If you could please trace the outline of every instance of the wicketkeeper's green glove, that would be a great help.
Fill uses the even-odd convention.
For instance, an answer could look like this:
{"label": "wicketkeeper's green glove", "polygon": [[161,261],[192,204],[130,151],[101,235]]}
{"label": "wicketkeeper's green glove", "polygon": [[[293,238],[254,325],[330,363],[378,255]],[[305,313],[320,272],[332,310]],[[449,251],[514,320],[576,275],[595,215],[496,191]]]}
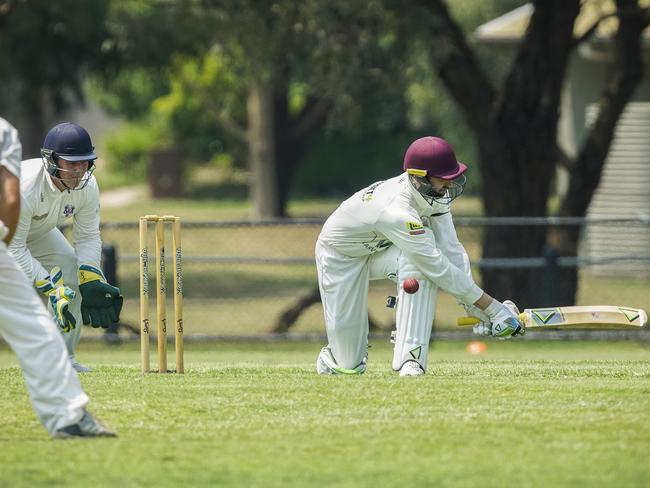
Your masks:
{"label": "wicketkeeper's green glove", "polygon": [[37,280],[35,284],[36,288],[44,295],[48,297],[56,324],[65,332],[69,332],[76,327],[76,321],[69,309],[70,302],[74,299],[76,295],[74,291],[63,284],[63,277],[61,269],[57,266],[52,269],[49,276],[42,280]]}
{"label": "wicketkeeper's green glove", "polygon": [[84,325],[90,325],[95,328],[100,327],[106,328],[119,320],[119,316],[123,305],[123,298],[118,287],[108,284],[101,270],[89,265],[81,265],[79,270],[80,285],[79,286],[82,297],[81,310]]}

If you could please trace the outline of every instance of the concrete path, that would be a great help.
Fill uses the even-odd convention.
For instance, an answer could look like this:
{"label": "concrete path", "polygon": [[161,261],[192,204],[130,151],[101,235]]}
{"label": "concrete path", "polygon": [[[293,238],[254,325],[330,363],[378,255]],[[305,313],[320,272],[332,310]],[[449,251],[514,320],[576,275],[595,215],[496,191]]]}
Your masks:
{"label": "concrete path", "polygon": [[104,208],[117,208],[127,206],[139,200],[147,198],[148,190],[146,185],[134,185],[136,186],[123,187],[110,190],[101,190],[100,197],[100,205]]}

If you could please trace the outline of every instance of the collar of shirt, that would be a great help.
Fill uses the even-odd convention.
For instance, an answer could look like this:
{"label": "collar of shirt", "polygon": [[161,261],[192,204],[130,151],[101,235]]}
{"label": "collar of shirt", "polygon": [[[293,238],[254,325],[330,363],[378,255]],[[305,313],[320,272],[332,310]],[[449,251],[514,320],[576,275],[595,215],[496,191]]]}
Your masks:
{"label": "collar of shirt", "polygon": [[47,171],[45,168],[43,172],[44,173],[44,177],[46,182],[47,188],[52,196],[59,196],[65,193],[65,190],[60,190],[55,184],[52,177]]}
{"label": "collar of shirt", "polygon": [[446,204],[442,204],[435,202],[431,204],[414,188],[410,181],[407,173],[404,173],[405,176],[404,187],[409,196],[414,208],[420,216],[430,216],[436,214],[446,213],[450,211],[450,205]]}

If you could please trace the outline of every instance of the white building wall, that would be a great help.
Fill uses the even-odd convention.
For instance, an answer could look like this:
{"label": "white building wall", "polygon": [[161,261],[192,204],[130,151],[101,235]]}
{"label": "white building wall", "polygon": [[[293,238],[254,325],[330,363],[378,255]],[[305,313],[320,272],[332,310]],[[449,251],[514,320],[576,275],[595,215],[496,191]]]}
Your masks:
{"label": "white building wall", "polygon": [[[628,105],[618,123],[615,134],[603,171],[600,183],[590,204],[587,215],[590,218],[612,218],[619,219],[640,218],[650,222],[650,102],[633,102]],[[581,256],[599,260],[613,257],[634,256],[638,258],[650,256],[650,225],[642,225],[629,223],[620,225],[601,225],[589,226],[584,234],[581,249]],[[643,276],[650,277],[650,263],[641,261],[620,261],[605,265],[600,265],[593,268],[594,273]],[[597,115],[598,107],[590,104],[586,111],[587,126]]]}

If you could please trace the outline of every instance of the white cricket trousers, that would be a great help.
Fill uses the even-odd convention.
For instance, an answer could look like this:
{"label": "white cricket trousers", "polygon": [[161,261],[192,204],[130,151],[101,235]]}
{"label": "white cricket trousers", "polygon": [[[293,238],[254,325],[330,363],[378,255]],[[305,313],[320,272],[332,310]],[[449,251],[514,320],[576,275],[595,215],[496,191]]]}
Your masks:
{"label": "white cricket trousers", "polygon": [[81,304],[82,298],[79,289],[78,267],[79,267],[77,256],[72,246],[59,229],[55,228],[38,239],[28,241],[27,246],[33,258],[39,261],[48,272],[57,265],[62,269],[64,284],[74,291],[76,295],[69,305],[69,310],[76,320],[76,327],[68,332],[61,332],[70,357],[74,359],[75,350],[80,340],[82,325]]}
{"label": "white cricket trousers", "polygon": [[320,291],[324,313],[328,343],[334,358],[340,367],[351,369],[359,365],[367,353],[368,339],[368,293],[370,280],[389,279],[395,281],[398,269],[398,260],[401,252],[396,246],[392,246],[383,251],[360,257],[345,256],[319,240],[316,245],[315,253]]}
{"label": "white cricket trousers", "polygon": [[6,245],[0,240],[0,334],[16,354],[24,376],[26,386],[33,406],[39,420],[51,434],[60,428],[78,422],[83,415],[84,408],[88,402],[88,398],[82,389],[77,376],[73,369],[60,333],[34,287],[12,259],[8,256]]}

